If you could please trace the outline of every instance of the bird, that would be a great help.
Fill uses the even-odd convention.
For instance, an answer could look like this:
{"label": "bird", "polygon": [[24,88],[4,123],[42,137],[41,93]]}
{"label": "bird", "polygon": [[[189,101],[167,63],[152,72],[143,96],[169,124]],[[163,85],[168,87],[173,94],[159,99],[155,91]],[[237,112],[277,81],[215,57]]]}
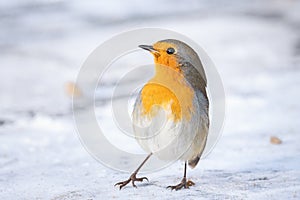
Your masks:
{"label": "bird", "polygon": [[144,85],[137,95],[132,114],[133,127],[135,138],[139,144],[148,154],[145,159],[131,175],[127,180],[116,183],[120,190],[125,186],[131,182],[133,187],[137,187],[135,181],[141,182],[149,179],[146,177],[137,178],[137,174],[143,166],[152,155],[156,156],[160,159],[173,161],[180,160],[184,162],[184,171],[182,180],[179,184],[168,186],[171,190],[178,190],[195,185],[193,181],[187,179],[187,165],[193,169],[198,163],[204,150],[207,140],[209,129],[209,99],[207,93],[207,81],[204,69],[201,61],[195,50],[185,43],[176,39],[166,39],[155,42],[153,45],[139,45],[139,47],[149,52],[153,55],[155,72],[153,77]]}

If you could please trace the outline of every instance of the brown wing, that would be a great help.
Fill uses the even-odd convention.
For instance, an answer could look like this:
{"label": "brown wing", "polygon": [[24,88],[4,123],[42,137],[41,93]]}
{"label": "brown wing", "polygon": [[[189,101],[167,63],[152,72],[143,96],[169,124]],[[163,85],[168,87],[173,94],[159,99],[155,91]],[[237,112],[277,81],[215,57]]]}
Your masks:
{"label": "brown wing", "polygon": [[198,153],[196,157],[189,160],[188,161],[189,167],[194,168],[198,163],[204,150],[207,139],[208,132],[209,126],[209,102],[206,90],[206,78],[201,75],[197,68],[192,65],[191,63],[187,62],[181,64],[181,68],[183,71],[187,80],[192,86],[195,90],[196,92],[199,105],[201,112],[200,110],[202,120],[198,123],[202,123],[202,129],[199,131],[202,131],[203,137],[202,136],[203,141],[199,147]]}

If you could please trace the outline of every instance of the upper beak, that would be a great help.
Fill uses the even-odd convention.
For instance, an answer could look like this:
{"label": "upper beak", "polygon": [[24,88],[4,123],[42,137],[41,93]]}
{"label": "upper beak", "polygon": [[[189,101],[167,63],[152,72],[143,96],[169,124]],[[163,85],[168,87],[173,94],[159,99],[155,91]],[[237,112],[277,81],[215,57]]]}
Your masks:
{"label": "upper beak", "polygon": [[154,46],[148,45],[140,45],[137,47],[139,47],[145,50],[149,51],[153,53],[158,52],[152,47]]}

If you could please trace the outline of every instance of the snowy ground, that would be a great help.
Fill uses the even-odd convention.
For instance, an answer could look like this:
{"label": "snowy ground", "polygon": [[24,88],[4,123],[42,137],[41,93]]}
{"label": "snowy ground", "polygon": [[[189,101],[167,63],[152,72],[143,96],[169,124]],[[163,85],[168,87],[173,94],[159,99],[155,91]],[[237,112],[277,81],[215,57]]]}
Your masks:
{"label": "snowy ground", "polygon": [[[63,1],[36,1],[24,2],[12,1],[0,3],[0,134],[0,199],[130,199],[134,198],[155,199],[300,199],[300,106],[299,101],[300,71],[299,67],[300,59],[300,4],[296,1],[251,1],[251,3],[235,1],[225,4],[220,1],[207,1],[202,4],[192,1],[188,3],[169,1],[164,1],[157,7],[158,1],[150,1],[145,4],[132,1],[111,1],[106,5],[100,3],[86,4],[78,0],[71,3]],[[138,184],[138,189],[127,187],[120,191],[113,187],[114,183],[126,179],[129,175],[108,169],[96,161],[85,151],[78,138],[74,127],[70,99],[65,95],[64,86],[66,82],[75,80],[81,64],[93,49],[113,35],[129,29],[148,26],[168,28],[188,36],[201,45],[207,52],[215,63],[223,80],[227,99],[227,112],[223,135],[212,153],[198,165],[196,169],[188,171],[188,176],[197,184],[189,190],[169,191],[164,188],[181,180],[183,167],[182,163],[176,163],[161,171],[148,174],[149,182]],[[277,136],[282,140],[282,144],[276,145],[270,143],[270,136]]]}

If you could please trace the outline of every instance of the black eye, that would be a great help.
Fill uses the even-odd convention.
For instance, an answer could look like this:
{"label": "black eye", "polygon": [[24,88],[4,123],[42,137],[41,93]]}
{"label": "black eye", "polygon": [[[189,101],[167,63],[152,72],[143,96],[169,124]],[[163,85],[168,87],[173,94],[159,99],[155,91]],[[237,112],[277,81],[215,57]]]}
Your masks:
{"label": "black eye", "polygon": [[174,54],[175,53],[175,49],[171,47],[169,48],[165,51],[169,54]]}

